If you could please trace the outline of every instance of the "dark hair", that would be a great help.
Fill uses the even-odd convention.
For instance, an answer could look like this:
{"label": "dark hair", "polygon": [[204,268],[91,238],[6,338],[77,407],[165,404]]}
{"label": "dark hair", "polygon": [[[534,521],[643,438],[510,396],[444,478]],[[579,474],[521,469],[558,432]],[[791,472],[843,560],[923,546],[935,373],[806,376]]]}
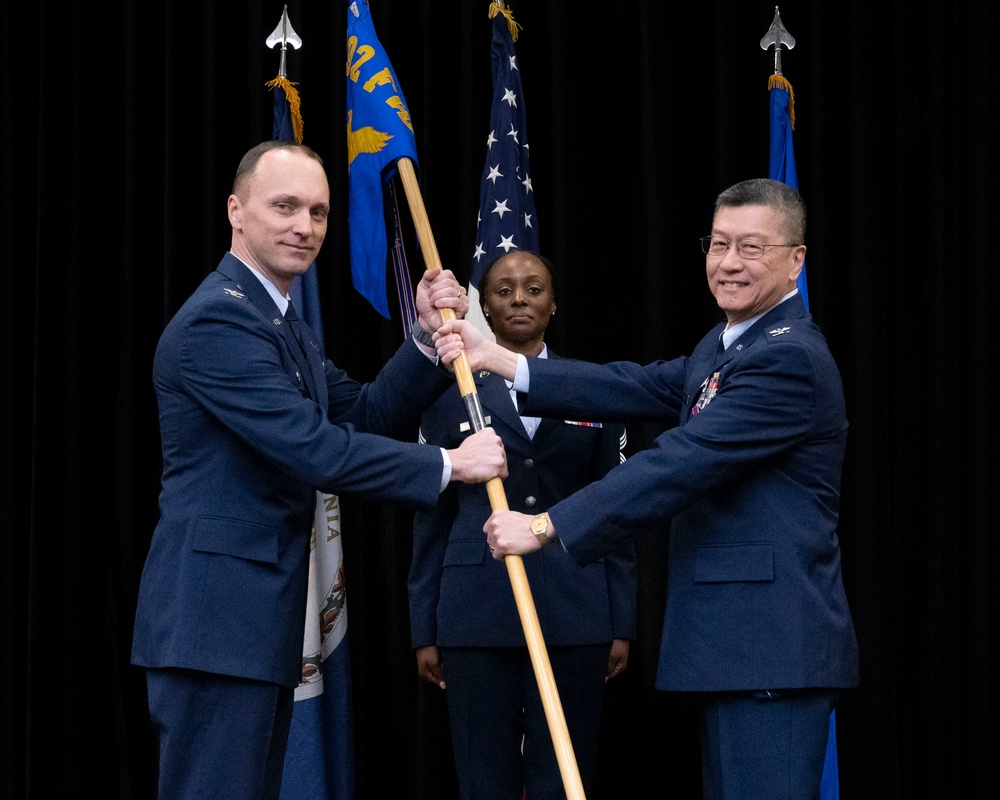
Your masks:
{"label": "dark hair", "polygon": [[267,152],[278,149],[291,149],[296,150],[314,159],[322,165],[322,158],[308,146],[285,140],[274,139],[262,142],[245,153],[240,162],[233,182],[232,193],[238,196],[245,186],[248,179],[254,172],[261,157]]}
{"label": "dark hair", "polygon": [[767,206],[776,210],[782,215],[784,232],[792,242],[804,244],[807,212],[804,200],[798,192],[786,184],[775,180],[758,178],[748,180],[735,184],[719,194],[715,204],[715,211],[723,207],[737,207],[751,205]]}
{"label": "dark hair", "polygon": [[481,277],[479,282],[476,288],[479,294],[479,302],[481,307],[485,310],[486,302],[486,294],[485,290],[488,283],[489,275],[493,267],[504,258],[517,254],[527,254],[533,256],[542,262],[549,274],[553,298],[554,301],[556,295],[557,273],[556,267],[552,261],[546,257],[538,253],[531,251],[518,250],[505,253],[489,262]]}

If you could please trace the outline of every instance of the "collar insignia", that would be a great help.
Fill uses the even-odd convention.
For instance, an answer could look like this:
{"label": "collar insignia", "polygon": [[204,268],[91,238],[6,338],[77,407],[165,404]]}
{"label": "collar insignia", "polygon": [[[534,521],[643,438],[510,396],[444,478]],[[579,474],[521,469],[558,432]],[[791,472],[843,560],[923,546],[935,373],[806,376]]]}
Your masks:
{"label": "collar insignia", "polygon": [[234,297],[243,299],[246,296],[242,292],[231,289],[227,287],[224,288],[224,292]]}
{"label": "collar insignia", "polygon": [[768,332],[769,335],[774,336],[778,336],[787,333],[792,329],[788,326],[783,326],[785,327],[775,328]]}

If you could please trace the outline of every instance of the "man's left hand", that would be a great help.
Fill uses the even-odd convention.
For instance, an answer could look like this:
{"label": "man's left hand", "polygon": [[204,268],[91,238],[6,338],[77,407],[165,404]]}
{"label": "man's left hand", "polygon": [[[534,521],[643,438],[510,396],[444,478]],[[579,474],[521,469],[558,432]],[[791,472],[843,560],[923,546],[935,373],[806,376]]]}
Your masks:
{"label": "man's left hand", "polygon": [[522,555],[540,549],[541,545],[538,539],[531,529],[532,516],[508,510],[494,510],[483,528],[494,559],[501,560],[507,555]]}

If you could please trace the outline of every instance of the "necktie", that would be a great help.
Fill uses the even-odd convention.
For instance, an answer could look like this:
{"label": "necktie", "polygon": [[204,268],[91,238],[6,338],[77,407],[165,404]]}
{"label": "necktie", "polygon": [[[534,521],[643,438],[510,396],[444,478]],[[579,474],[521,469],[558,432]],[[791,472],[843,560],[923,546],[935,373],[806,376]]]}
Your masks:
{"label": "necktie", "polygon": [[304,323],[299,318],[297,314],[293,303],[289,301],[284,317],[297,342],[304,355],[308,358],[308,354],[307,343],[309,339]]}
{"label": "necktie", "polygon": [[303,357],[300,369],[296,369],[297,377],[300,383],[300,388],[304,390],[307,396],[313,396],[314,389],[312,379],[312,372],[310,366],[309,346],[312,342],[311,334],[307,326],[299,318],[290,300],[284,317]]}
{"label": "necktie", "polygon": [[515,409],[519,414],[521,420],[528,437],[533,440],[534,433],[540,421],[538,417],[527,417],[520,414],[515,391],[511,381],[505,381],[508,385],[508,389]]}

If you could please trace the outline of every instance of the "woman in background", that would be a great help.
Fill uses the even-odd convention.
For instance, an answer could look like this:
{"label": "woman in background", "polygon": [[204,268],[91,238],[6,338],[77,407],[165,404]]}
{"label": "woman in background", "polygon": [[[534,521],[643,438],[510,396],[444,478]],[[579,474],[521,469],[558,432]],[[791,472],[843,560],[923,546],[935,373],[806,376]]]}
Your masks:
{"label": "woman in background", "polygon": [[[509,800],[523,796],[530,800],[565,798],[565,792],[506,566],[491,557],[482,529],[492,510],[484,484],[449,486],[433,510],[416,513],[409,585],[411,636],[421,677],[445,689],[459,788],[464,800]],[[586,567],[579,566],[557,543],[522,558],[584,789],[590,794],[605,682],[625,670],[636,623],[636,576],[634,548],[631,544]],[[600,477],[623,461],[624,426],[587,421],[519,417],[514,394],[504,378],[483,371],[474,376],[484,417],[505,444],[509,474],[504,484],[510,509],[540,516],[550,505]],[[543,339],[556,308],[553,269],[545,257],[517,250],[498,258],[485,272],[478,288],[484,315],[499,344],[524,355],[556,358]],[[421,420],[421,441],[452,449],[472,433],[458,387],[445,393]]]}

